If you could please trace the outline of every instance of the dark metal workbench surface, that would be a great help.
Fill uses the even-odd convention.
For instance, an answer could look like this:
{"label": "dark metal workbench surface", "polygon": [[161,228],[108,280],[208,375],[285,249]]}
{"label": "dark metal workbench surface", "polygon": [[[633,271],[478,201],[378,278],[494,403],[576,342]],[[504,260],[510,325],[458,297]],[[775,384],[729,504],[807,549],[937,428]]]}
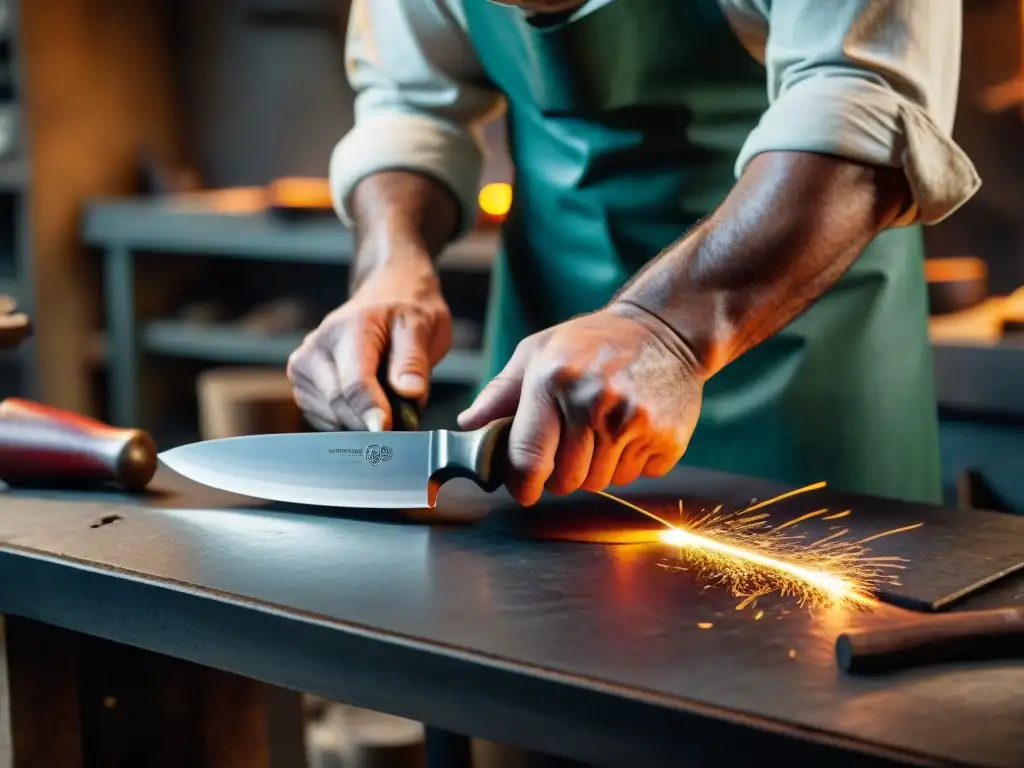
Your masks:
{"label": "dark metal workbench surface", "polygon": [[[933,668],[876,680],[844,678],[835,670],[833,638],[852,616],[839,610],[816,615],[765,600],[760,621],[722,589],[707,589],[696,577],[656,566],[666,553],[656,545],[615,546],[515,540],[486,525],[433,528],[277,508],[200,488],[164,473],[158,487],[168,491],[145,499],[57,491],[0,493],[0,610],[303,690],[422,720],[436,726],[584,760],[615,765],[739,765],[790,758],[801,765],[901,763],[1024,766],[1024,662]],[[1011,580],[984,596],[988,604],[1024,603],[1024,583]],[[458,500],[466,491],[456,488],[444,497]]]}

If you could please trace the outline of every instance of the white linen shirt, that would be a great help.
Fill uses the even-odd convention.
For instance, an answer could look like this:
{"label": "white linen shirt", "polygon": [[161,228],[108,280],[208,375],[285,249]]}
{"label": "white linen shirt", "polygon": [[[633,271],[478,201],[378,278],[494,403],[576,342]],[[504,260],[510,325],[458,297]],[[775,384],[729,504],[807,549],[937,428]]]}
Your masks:
{"label": "white linen shirt", "polygon": [[[765,66],[769,106],[739,152],[735,166],[737,178],[758,153],[782,150],[817,152],[904,170],[915,202],[898,223],[937,223],[967,201],[981,185],[973,164],[951,138],[959,82],[962,32],[961,0],[717,0],[738,39],[753,57]],[[504,96],[489,83],[468,36],[462,0],[353,0],[347,33],[346,70],[356,95],[354,128],[337,144],[329,163],[333,204],[342,221],[351,226],[349,195],[360,180],[383,169],[416,170],[444,182],[462,202],[464,229],[473,227],[483,162],[482,126],[504,109]],[[589,0],[565,22],[569,23],[615,0]]]}

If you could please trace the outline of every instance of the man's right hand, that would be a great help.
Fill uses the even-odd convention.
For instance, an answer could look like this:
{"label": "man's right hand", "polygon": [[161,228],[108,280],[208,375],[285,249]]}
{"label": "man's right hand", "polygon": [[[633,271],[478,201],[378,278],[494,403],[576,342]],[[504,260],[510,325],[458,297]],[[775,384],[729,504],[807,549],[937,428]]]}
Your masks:
{"label": "man's right hand", "polygon": [[386,355],[388,383],[396,394],[425,404],[428,393],[430,372],[449,350],[452,339],[452,319],[429,256],[424,253],[377,264],[366,276],[349,301],[326,316],[318,328],[309,334],[289,359],[287,369],[296,402],[311,425],[320,430],[390,430],[392,418],[388,401],[377,376]]}

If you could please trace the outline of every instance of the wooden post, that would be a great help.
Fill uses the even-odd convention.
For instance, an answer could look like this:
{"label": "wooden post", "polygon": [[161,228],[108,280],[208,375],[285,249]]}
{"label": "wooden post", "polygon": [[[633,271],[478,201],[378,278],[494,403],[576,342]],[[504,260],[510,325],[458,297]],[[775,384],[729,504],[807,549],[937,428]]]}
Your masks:
{"label": "wooden post", "polygon": [[[25,89],[22,103],[28,128],[31,181],[31,236],[36,295],[32,305],[42,401],[78,412],[99,415],[89,376],[102,294],[96,264],[82,246],[79,228],[83,201],[91,197],[129,193],[137,190],[140,158],[147,150],[171,167],[183,165],[184,153],[171,56],[165,41],[168,4],[155,0],[32,0],[21,3],[19,37]],[[175,275],[163,275],[163,283],[173,279]]]}
{"label": "wooden post", "polygon": [[2,617],[2,640],[0,650],[0,768],[80,768],[83,764],[82,736],[80,718],[77,640],[75,633],[16,617]]}
{"label": "wooden post", "polygon": [[247,678],[178,659],[92,637],[82,637],[79,654],[82,672],[84,740],[89,764],[112,768],[177,768],[184,765],[200,768],[305,768],[306,760],[300,696]]}
{"label": "wooden post", "polygon": [[111,768],[195,766],[199,768],[307,768],[300,695],[247,678],[13,616],[0,617],[0,768],[81,768],[87,764]]}
{"label": "wooden post", "polygon": [[306,764],[301,700],[299,695],[250,679],[212,669],[203,669],[201,674],[203,751],[208,768],[305,768]]}

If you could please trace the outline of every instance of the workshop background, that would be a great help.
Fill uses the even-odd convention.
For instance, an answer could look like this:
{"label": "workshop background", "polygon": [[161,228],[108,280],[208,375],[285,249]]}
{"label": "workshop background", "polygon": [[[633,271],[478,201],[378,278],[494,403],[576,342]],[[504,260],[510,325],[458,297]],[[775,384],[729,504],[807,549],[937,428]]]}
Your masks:
{"label": "workshop background", "polygon": [[[163,449],[202,438],[305,429],[282,372],[288,355],[324,313],[344,300],[353,238],[332,216],[324,177],[331,149],[352,123],[352,97],[342,66],[346,3],[319,0],[3,0],[0,4],[0,293],[12,296],[33,321],[33,338],[0,358],[0,383],[5,394],[19,394],[121,425],[147,428]],[[939,393],[947,501],[952,504],[1024,513],[1024,374],[1024,6],[1022,0],[967,0],[963,73],[956,137],[975,162],[985,182],[980,194],[950,220],[927,231],[937,388]],[[488,128],[491,156],[481,189],[479,226],[442,259],[443,281],[457,319],[455,347],[438,368],[426,426],[448,426],[477,386],[489,267],[501,219],[510,199],[512,170],[503,149],[503,125]]]}

